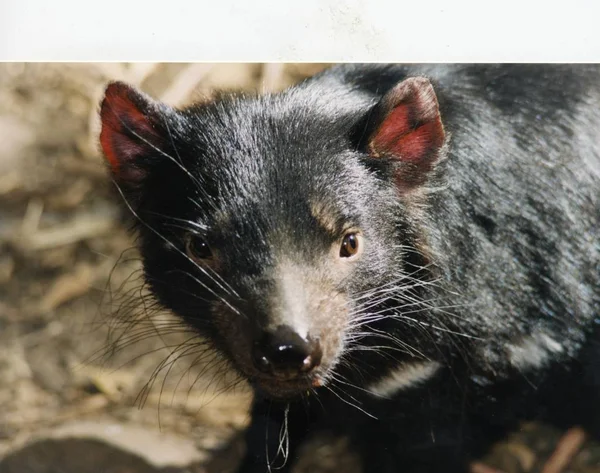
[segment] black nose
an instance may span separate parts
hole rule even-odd
[[[310,372],[321,362],[322,353],[318,341],[306,340],[299,335],[289,326],[280,326],[273,332],[266,332],[254,345],[253,356],[256,367],[261,371],[282,378],[287,379]]]

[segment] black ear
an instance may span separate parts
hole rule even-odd
[[[125,83],[115,82],[108,85],[101,106],[100,112],[102,127],[100,137],[100,141],[102,149],[111,169],[113,177],[119,185],[128,190],[137,188],[145,178],[149,157],[160,158],[165,144],[164,133],[162,122],[166,119],[165,115],[167,107],[159,103]]]
[[[428,79],[421,77],[412,77],[404,80],[387,93],[374,108],[370,117],[371,126],[368,132],[368,152],[375,159],[388,158],[394,162],[396,169],[396,180],[401,191],[409,191],[417,186],[424,184],[437,163],[442,159],[445,140],[445,134],[440,115],[438,101],[434,90]]]

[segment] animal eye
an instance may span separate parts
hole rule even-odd
[[[204,260],[209,259],[213,256],[210,248],[207,243],[203,238],[198,235],[194,234],[188,234],[186,238],[185,245],[187,255],[191,258],[195,260]]]
[[[343,238],[340,250],[340,257],[345,258],[350,258],[354,256],[358,253],[360,244],[360,239],[358,233],[348,233]]]

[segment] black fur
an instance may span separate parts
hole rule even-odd
[[[140,186],[123,188],[138,217],[146,276],[158,300],[212,341],[243,374],[249,374],[232,346],[268,319],[274,280],[267,273],[276,266],[276,254],[284,253],[312,268],[336,241],[312,216],[310,204],[316,200],[334,211],[335,233],[349,226],[361,228],[368,248],[339,289],[358,312],[357,296],[395,282],[392,300],[380,297],[370,310],[384,316],[362,328],[370,333],[347,346],[329,384],[305,396],[267,396],[258,379],[250,378],[257,388],[253,420],[247,435],[249,451],[239,472],[266,472],[268,462],[282,463],[276,453],[281,427],[287,417],[291,456],[282,471],[292,466],[296,447],[306,435],[324,427],[349,436],[362,454],[365,472],[465,472],[468,464],[521,419],[538,419],[566,427],[578,424],[600,439],[600,67],[585,65],[430,65],[426,66],[342,65],[328,70],[280,94],[257,97],[231,97],[153,118],[162,142],[157,145],[169,160],[152,148],[136,162],[146,176]],[[376,104],[394,85],[411,76],[428,76],[438,97],[442,122],[449,138],[446,155],[433,171],[416,202],[398,194],[394,161],[370,157],[368,150]],[[364,392],[400,362],[432,359],[442,366],[431,379],[398,392],[388,400]],[[186,231],[199,232],[219,255],[218,277],[210,278],[184,256]],[[213,304],[222,297],[241,314],[228,340]],[[552,340],[554,349],[537,345],[545,358],[529,365],[514,352],[530,340]]]

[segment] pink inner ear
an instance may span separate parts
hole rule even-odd
[[[380,148],[387,149],[393,148],[394,142],[400,137],[410,131],[409,122],[409,107],[406,105],[397,105],[388,115],[378,130],[375,139]]]
[[[393,104],[390,111],[386,115],[371,141],[370,147],[376,156],[383,154],[392,156],[401,161],[417,164],[434,161],[438,151],[443,146],[445,135],[441,121],[436,97],[431,84],[424,78],[412,78],[406,80],[397,86],[390,94],[388,98]]]
[[[400,156],[403,161],[412,162],[417,162],[425,158],[431,151],[439,149],[443,143],[443,132],[441,129],[441,123],[437,122],[431,122],[420,126],[412,131],[397,138],[391,145],[390,152],[397,156]]]
[[[120,83],[115,83],[108,86],[101,108],[102,130],[100,136],[100,142],[106,157],[110,164],[114,174],[118,176],[124,167],[130,164],[135,164],[136,159],[152,148],[151,140],[157,136],[151,125],[148,118],[138,107],[133,100],[132,94],[137,93],[128,86]]]

